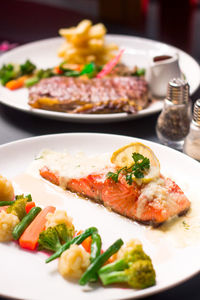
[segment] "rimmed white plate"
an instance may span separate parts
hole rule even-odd
[[[139,238],[143,244],[145,250],[152,258],[157,275],[157,284],[153,287],[142,290],[136,290],[114,286],[105,288],[97,284],[89,289],[83,288],[77,284],[66,281],[57,273],[57,260],[47,265],[43,262],[47,256],[42,252],[34,253],[20,249],[16,243],[0,244],[0,272],[1,278],[0,295],[23,299],[47,300],[56,299],[63,300],[67,298],[71,300],[76,299],[134,299],[156,293],[177,285],[198,273],[200,269],[200,227],[199,182],[200,164],[192,159],[181,153],[166,147],[144,140],[136,139],[151,147],[160,160],[162,174],[172,176],[190,199],[192,208],[190,213],[170,223],[162,230],[158,228],[153,230],[149,227],[144,226],[113,213],[96,204],[77,197],[75,198],[64,192],[62,196],[48,183],[42,183],[43,191],[39,192],[38,184],[33,180],[32,186],[26,182],[21,182],[21,188],[24,184],[23,193],[32,193],[33,199],[37,205],[48,204],[57,205],[58,208],[65,209],[73,218],[76,229],[84,229],[90,226],[97,226],[102,237],[104,250],[117,239],[122,238],[125,242],[131,238]],[[123,136],[105,134],[76,133],[68,134],[49,135],[26,139],[0,146],[0,173],[16,181],[16,176],[25,171],[27,167],[34,159],[42,149],[50,148],[58,151],[67,150],[72,153],[83,151],[89,155],[94,154],[111,153],[117,148],[136,140],[135,138]],[[46,196],[46,189],[51,192],[51,200]],[[191,225],[185,227],[186,223]]]
[[[136,65],[148,69],[149,61],[150,57],[166,54],[178,53],[180,58],[180,65],[182,72],[185,74],[190,86],[191,95],[195,92],[199,85],[200,81],[200,68],[197,62],[190,56],[181,50],[166,44],[155,41],[142,38],[118,35],[107,35],[107,41],[115,43],[126,50],[123,56],[123,61],[129,65],[132,66]],[[107,122],[127,120],[138,118],[150,115],[159,111],[162,109],[162,101],[158,101],[153,103],[147,108],[134,115],[129,115],[125,113],[109,114],[98,114],[94,115],[90,114],[72,114],[47,111],[39,109],[32,109],[28,104],[28,89],[23,89],[15,91],[10,91],[0,85],[0,102],[19,110],[44,117],[66,121],[77,122]],[[23,63],[26,59],[30,59],[32,61],[40,68],[45,68],[57,65],[60,61],[56,54],[58,49],[62,42],[62,38],[52,38],[31,43],[12,50],[0,58],[0,66],[5,63]]]

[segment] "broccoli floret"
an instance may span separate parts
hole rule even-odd
[[[99,275],[101,280],[104,285],[108,285],[114,283],[121,283],[125,282],[129,284],[132,288],[138,289],[142,289],[155,285],[156,279],[155,271],[152,264],[150,260],[139,260],[129,265],[129,267],[121,271],[116,271],[104,273],[99,272]]]
[[[104,285],[107,285],[113,283],[127,282],[131,286],[138,289],[145,288],[151,286],[155,284],[155,272],[150,258],[144,251],[141,244],[132,244],[132,245],[124,249],[122,253],[123,253],[122,257],[114,262],[105,266],[100,269],[98,273],[101,280]]]
[[[26,197],[27,201],[27,202],[31,202],[32,201],[32,197],[31,194],[23,195],[25,194],[19,194],[21,195],[16,195],[15,198],[16,200],[21,199],[25,199]]]
[[[25,209],[27,201],[28,201],[28,198],[21,195],[17,200],[13,201],[13,203],[8,207],[6,211],[8,212],[6,213],[10,213],[16,215],[19,219],[20,220],[24,219],[23,218],[26,214],[26,209]]]
[[[37,68],[36,67],[30,60],[26,60],[26,61],[25,63],[20,65],[20,70],[22,75],[30,74],[34,72],[33,71]]]
[[[63,223],[64,224],[59,224],[54,227],[55,228],[57,232],[61,242],[66,242],[72,239],[74,235],[74,228],[69,228]]]
[[[61,245],[57,231],[55,228],[56,227],[48,227],[46,230],[40,233],[38,243],[38,250],[47,250],[55,252],[61,247]]]
[[[8,65],[3,65],[3,66],[0,70],[0,81],[2,85],[4,85],[9,81],[18,77],[19,75],[20,77],[20,72],[18,66],[16,66],[12,64],[6,64]]]
[[[66,224],[62,223],[64,224],[57,224],[57,225],[52,227],[48,227],[45,231],[41,232],[39,238],[38,242],[39,246],[38,249],[41,250],[47,250],[55,252],[61,247],[61,243],[64,242],[71,240],[74,234],[74,232],[73,228],[67,228]]]

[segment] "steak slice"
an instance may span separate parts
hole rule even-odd
[[[121,76],[102,78],[84,79],[69,77],[61,77],[57,76],[41,80],[40,82],[29,89],[29,105],[34,108],[36,108],[71,113],[90,113],[90,114],[127,112],[132,114],[146,107],[148,104],[149,99],[148,94],[148,85],[144,78],[134,77],[119,77]]]

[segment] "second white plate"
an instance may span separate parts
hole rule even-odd
[[[129,36],[115,35],[107,35],[107,41],[115,43],[126,50],[123,56],[123,62],[131,66],[137,65],[139,67],[148,68],[149,58],[154,56],[173,53],[175,52],[179,54],[180,60],[180,66],[188,81],[190,86],[190,91],[192,95],[197,89],[200,83],[200,68],[197,62],[189,55],[181,50],[166,44],[151,40]],[[105,114],[71,114],[59,112],[55,112],[38,109],[32,109],[28,104],[28,89],[23,89],[15,91],[10,91],[2,86],[0,86],[0,102],[6,105],[19,110],[44,117],[66,121],[77,122],[93,122],[91,123],[120,121],[138,118],[150,115],[159,111],[162,109],[162,101],[158,101],[153,103],[147,108],[133,115],[125,114],[127,113]],[[39,68],[47,68],[57,65],[60,61],[56,54],[58,49],[62,42],[62,38],[52,38],[31,43],[14,49],[3,55],[0,59],[0,66],[6,63],[22,63],[27,59],[29,59],[35,63]]]

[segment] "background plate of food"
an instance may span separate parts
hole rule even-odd
[[[167,88],[168,76],[174,76],[180,73],[180,76],[185,76],[190,86],[190,94],[194,93],[200,84],[200,68],[197,62],[190,56],[181,50],[166,44],[151,40],[136,37],[106,34],[106,30],[103,24],[92,25],[89,20],[84,20],[75,27],[58,31],[63,38],[52,38],[31,43],[12,50],[0,58],[0,64],[1,68],[0,75],[2,85],[0,87],[0,101],[4,104],[23,111],[49,118],[78,122],[94,122],[119,121],[142,117],[162,110],[162,100],[155,100],[155,98],[161,99],[165,94]]]
[[[147,141],[124,136],[85,133],[50,135],[27,139],[7,144],[0,147],[0,156],[1,174],[11,180],[15,194],[31,194],[36,206],[43,207],[52,206],[59,210],[66,210],[68,216],[72,218],[76,230],[84,230],[89,227],[97,227],[102,240],[102,247],[104,251],[116,240],[121,238],[125,244],[132,239],[138,240],[142,243],[144,251],[150,256],[156,273],[156,282],[151,282],[150,286],[144,289],[133,289],[125,283],[103,286],[101,282],[91,283],[87,286],[79,285],[78,278],[70,281],[70,276],[62,277],[58,270],[58,259],[45,265],[45,260],[50,257],[46,252],[26,250],[22,243],[22,235],[19,241],[13,241],[0,243],[1,285],[0,292],[2,296],[24,299],[65,299],[67,294],[72,299],[133,299],[156,293],[174,286],[188,279],[199,272],[200,260],[199,256],[200,244],[199,239],[200,233],[199,222],[200,218],[199,191],[199,182],[198,178],[200,166],[197,162],[183,154],[167,147]],[[42,156],[41,150],[46,149],[61,152],[61,156],[56,157],[55,161],[51,161],[55,167],[63,156],[63,151],[67,151],[73,158],[78,152],[86,169],[86,161],[93,166],[94,162],[99,167],[105,159],[111,156],[113,162],[120,162],[119,153],[128,154],[127,149],[133,150],[136,144],[141,146],[136,150],[148,157],[152,163],[156,160],[163,176],[170,177],[182,190],[191,203],[190,210],[185,214],[169,220],[159,227],[154,227],[142,224],[120,215],[100,205],[78,196],[69,191],[65,191],[43,179],[38,172],[38,167],[44,158],[44,151]],[[4,184],[0,176],[1,196],[4,190],[4,199],[13,193],[9,183]],[[146,186],[150,184],[151,188],[144,193],[150,198],[152,194],[159,195],[154,186],[154,181],[149,182],[149,177]],[[170,210],[174,205],[173,196],[170,200]],[[2,241],[2,232],[6,227],[0,226],[1,240]],[[75,175],[75,171],[68,168],[68,173]],[[176,186],[175,193],[179,193],[184,196]],[[1,225],[3,224],[2,215],[5,216],[1,209]],[[86,160],[84,155],[89,156],[91,160]],[[157,201],[165,202],[162,197]],[[72,158],[68,164],[72,165]],[[176,163],[176,172],[173,170]],[[77,163],[77,156],[74,162]],[[123,147],[131,144],[129,147]]]

